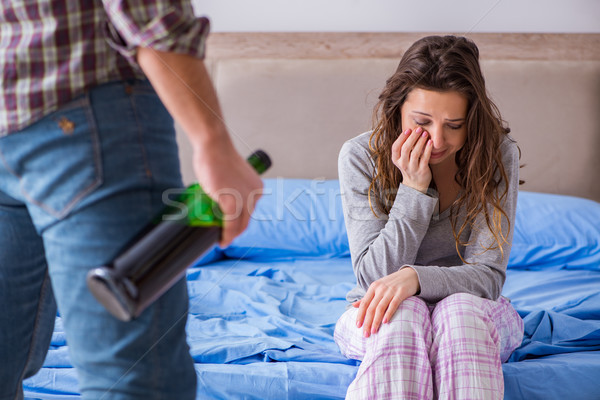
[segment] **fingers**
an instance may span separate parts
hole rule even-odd
[[[426,149],[426,144],[428,140],[428,135],[427,131],[422,131],[413,148],[410,155],[410,162],[414,168],[419,168],[420,161],[423,157],[423,151],[425,147]],[[417,136],[416,134],[412,136]]]
[[[372,283],[363,298],[352,305],[359,308],[357,319],[357,328],[363,328],[363,336],[367,338],[372,334],[377,333],[382,324],[389,323],[404,300],[416,294],[419,290],[419,279],[416,271],[412,268],[403,268]]]
[[[360,306],[364,307],[365,311],[362,324],[356,326],[363,329],[363,334],[366,338],[378,332],[382,324],[386,324],[390,322],[401,304],[406,298],[396,293],[387,293],[375,296],[368,306],[364,305],[367,304],[363,301]]]
[[[428,139],[425,145],[425,149],[423,152],[423,154],[420,159],[420,163],[419,168],[424,168],[428,167],[429,161],[432,153],[433,145],[433,141],[430,139]]]
[[[369,305],[366,312],[364,320],[363,331],[365,337],[369,337],[373,333],[373,323],[378,312],[382,313],[381,312],[381,308],[387,308],[384,297],[381,293],[377,293],[372,300]],[[383,316],[383,314],[380,315]]]
[[[394,142],[392,146],[391,154],[392,156],[392,161],[395,162],[400,158],[401,152],[402,147],[412,132],[412,130],[411,129],[407,129],[402,132]]]
[[[410,167],[414,168],[418,168],[419,162],[423,155],[423,151],[427,143],[429,134],[420,127],[418,127],[414,132],[408,129],[403,132],[394,143],[392,147],[392,158],[394,162],[401,170],[405,170]]]
[[[262,181],[254,169],[237,152],[229,140],[222,140],[210,146],[199,146],[194,148],[193,159],[194,170],[198,181],[204,190],[219,206],[223,227],[219,243],[220,247],[227,247],[235,237],[242,233],[248,225],[250,218],[263,186]]]
[[[375,308],[375,312],[372,320],[371,325],[370,333],[373,334],[377,333],[384,319],[384,317],[387,313],[389,309],[391,302],[396,298],[392,295],[388,294],[382,298],[379,303]]]
[[[403,299],[398,297],[398,293],[391,288],[383,285],[373,284],[362,299],[352,305],[359,308],[357,319],[357,328],[363,328],[364,337],[368,337],[378,331],[382,323],[387,315],[387,322],[391,319],[397,308]],[[390,306],[394,309],[390,312]]]
[[[238,191],[234,193],[228,191],[227,193],[215,195],[215,200],[219,205],[222,215],[223,227],[219,244],[223,248],[228,246],[233,240],[236,237],[245,230],[249,222],[251,211],[246,207],[251,207]]]
[[[360,309],[357,316],[357,328],[362,328],[364,337],[367,338],[371,335],[377,333],[382,325],[390,322],[401,304],[406,298],[410,297],[410,293],[399,288],[386,287],[382,285],[372,285],[362,299],[354,303],[353,306]]]
[[[395,312],[401,302],[401,300],[391,292],[387,291],[388,292],[379,292],[374,295],[368,305],[363,297],[360,308],[363,308],[364,315],[363,317],[359,308],[359,314],[364,322],[359,326],[357,323],[357,327],[362,327],[364,337],[368,337],[372,334],[377,333],[386,316],[388,322]],[[393,310],[390,310],[390,306],[393,306]]]
[[[401,303],[402,303],[403,299],[396,297],[394,297],[390,302],[387,309],[382,322],[385,324],[389,322],[392,318],[396,312]]]
[[[245,199],[239,194],[220,197],[219,202],[223,216],[223,227],[219,244],[220,247],[224,248],[230,245],[236,237],[245,231],[249,224],[256,205],[258,201],[262,196],[263,190],[261,181],[260,187],[250,192]]]
[[[363,325],[366,313],[367,313],[367,308],[370,304],[374,296],[374,291],[368,290],[364,297],[360,300],[359,311],[358,311],[356,323],[358,328],[361,328]]]
[[[424,130],[420,127],[417,127],[417,129],[411,132],[408,130],[407,138],[401,148],[400,161],[401,165],[407,165],[411,158],[415,145],[422,134]]]
[[[248,224],[249,220],[248,218],[238,218],[230,221],[226,220],[224,221],[221,235],[221,239],[218,245],[222,248],[225,248],[231,244],[235,238],[245,230]]]
[[[402,183],[405,185],[425,193],[429,185],[432,178],[430,169],[428,165],[432,150],[433,143],[429,138],[429,133],[421,127],[417,127],[414,131],[408,129],[402,133],[392,146],[392,161],[402,174]]]

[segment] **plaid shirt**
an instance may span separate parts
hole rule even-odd
[[[209,21],[205,18],[196,18],[189,0],[37,0],[0,0],[0,137],[22,129],[80,95],[88,88],[110,81],[145,77],[135,60],[136,50],[139,46],[203,57],[206,37],[209,29]]]

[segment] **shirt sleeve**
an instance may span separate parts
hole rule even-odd
[[[200,59],[204,58],[206,41],[210,28],[209,20],[204,17],[196,17],[190,1],[110,0],[103,0],[104,8],[107,15],[107,22],[105,26],[105,32],[109,44],[129,61],[131,65],[137,68],[136,55],[138,47],[148,47],[160,51],[171,52],[189,55]]]
[[[369,204],[369,188],[374,169],[368,150],[353,141],[345,142],[340,152],[338,163],[343,209],[353,267],[359,288],[366,291],[372,282],[398,270],[402,265],[414,263],[420,246],[437,206],[437,199],[401,184],[398,189],[395,200],[389,215],[378,212],[373,198],[373,208],[377,213],[376,217]]]
[[[501,147],[503,164],[507,175],[508,182],[502,182],[500,186],[500,194],[508,184],[507,194],[503,201],[502,206],[508,218],[502,217],[501,226],[506,240],[499,248],[482,214],[477,217],[469,238],[469,244],[465,249],[463,257],[467,263],[455,266],[407,265],[402,267],[411,267],[417,272],[420,284],[420,297],[426,301],[434,303],[454,293],[468,293],[493,300],[500,297],[502,289],[506,276],[506,269],[511,248],[514,229],[517,202],[519,175],[519,155],[516,143],[507,138]],[[490,216],[493,209],[489,208]]]

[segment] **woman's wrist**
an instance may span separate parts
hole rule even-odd
[[[403,273],[407,279],[407,283],[413,295],[418,295],[420,292],[420,283],[419,279],[418,274],[411,266],[405,265],[397,273]]]
[[[428,185],[426,186],[419,185],[409,182],[403,181],[402,184],[412,189],[427,195],[427,191],[429,187]]]

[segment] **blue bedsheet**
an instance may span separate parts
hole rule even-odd
[[[335,323],[347,306],[345,296],[355,283],[342,219],[337,182],[287,181],[266,181],[266,189],[282,195],[264,196],[248,231],[226,251],[215,251],[187,273],[191,309],[188,320],[188,339],[198,375],[198,399],[342,399],[356,372],[358,363],[341,356],[332,338]],[[505,398],[509,400],[600,399],[600,239],[600,217],[583,217],[578,210],[584,205],[596,208],[596,216],[600,216],[600,204],[558,196],[520,194],[514,246],[503,294],[510,298],[525,322],[525,336],[522,344],[503,367],[505,379]],[[46,400],[78,398],[76,376],[69,360],[61,320],[58,316],[51,346],[42,371],[25,382],[26,397]],[[577,228],[561,229],[557,236],[548,215],[561,224],[572,223]],[[543,216],[536,215],[541,206]]]
[[[573,271],[524,271],[510,270],[503,293],[513,299],[513,304],[523,318],[525,325],[525,331],[523,343],[512,355],[508,363],[503,366],[505,382],[505,399],[526,399],[555,400],[572,399],[591,400],[600,399],[600,272],[583,270]]]
[[[345,295],[354,281],[349,257],[320,259],[286,259],[271,261],[224,260],[190,269],[188,276],[191,304],[188,323],[189,341],[199,377],[198,399],[212,398],[301,399],[340,399],[356,373],[357,363],[340,355],[332,338],[335,322],[346,306]],[[525,320],[526,332],[524,343],[504,367],[507,399],[595,399],[600,392],[600,316],[600,271],[510,271],[504,290]],[[70,363],[59,317],[51,348],[42,371],[26,382],[29,397],[44,399],[61,399],[76,398],[76,378]],[[573,382],[577,382],[577,389],[573,393]]]

